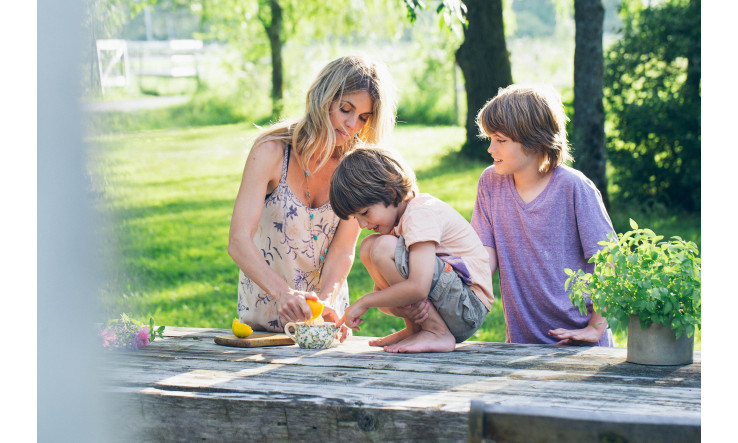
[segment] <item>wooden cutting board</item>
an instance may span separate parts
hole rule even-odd
[[[284,333],[254,332],[246,338],[239,338],[233,335],[216,336],[214,339],[215,343],[223,346],[242,347],[257,347],[276,346],[293,345],[296,343]]]

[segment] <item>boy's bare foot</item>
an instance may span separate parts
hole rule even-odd
[[[455,350],[456,341],[452,334],[448,333],[444,334],[440,334],[426,330],[422,330],[395,344],[389,345],[384,347],[385,352],[400,353],[440,352],[449,352]]]
[[[403,340],[413,335],[414,331],[408,328],[404,328],[404,329],[384,337],[368,341],[369,346],[375,346],[382,347],[394,344]]]

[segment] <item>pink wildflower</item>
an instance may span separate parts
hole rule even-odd
[[[136,348],[141,348],[147,346],[149,342],[149,336],[150,334],[147,326],[143,326],[137,334],[136,333],[135,340]]]
[[[116,336],[111,327],[107,327],[100,330],[99,335],[102,339],[102,347],[110,347],[116,345]]]
[[[159,329],[152,333],[153,326],[147,327],[129,319],[125,314],[121,314],[120,318],[116,322],[111,321],[107,327],[98,329],[98,335],[101,339],[104,348],[136,350],[148,346],[149,342],[154,340],[154,335],[157,334],[162,338],[163,325]],[[151,319],[151,325],[153,325],[153,319]]]

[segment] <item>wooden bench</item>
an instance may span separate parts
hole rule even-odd
[[[599,432],[587,434],[563,433],[558,441],[612,441],[633,435],[624,431],[632,423],[622,417],[639,417],[644,421],[663,424],[647,436],[665,439],[671,436],[670,426],[686,423],[690,442],[700,426],[701,400],[701,352],[695,352],[693,365],[671,367],[641,366],[625,362],[625,348],[566,347],[478,342],[461,343],[453,353],[391,354],[367,345],[368,337],[353,337],[331,350],[304,350],[294,346],[255,348],[234,348],[215,345],[214,336],[230,334],[228,330],[166,327],[164,340],[157,340],[142,350],[101,353],[100,369],[106,408],[104,416],[116,419],[109,426],[112,440],[150,441],[460,441],[495,437],[495,441],[557,441],[556,429],[574,430],[569,418]],[[512,429],[542,429],[544,440],[500,433],[502,424]],[[487,404],[482,407],[472,405],[476,400]]]
[[[594,411],[575,411],[526,406],[508,406],[489,403],[479,400],[473,400],[470,407],[469,418],[469,443],[479,443],[484,441],[507,442],[578,442],[633,443],[637,442],[660,443],[682,443],[699,442],[701,438],[701,417],[679,417],[614,413],[602,413]]]

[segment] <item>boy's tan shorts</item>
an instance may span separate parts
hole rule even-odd
[[[461,343],[473,335],[482,324],[488,312],[487,308],[482,303],[469,286],[465,284],[451,266],[436,256],[436,260],[431,289],[428,298],[436,309],[455,338],[457,343]],[[395,258],[396,268],[404,278],[408,279],[408,251],[405,245],[404,237],[399,236],[395,252]]]

